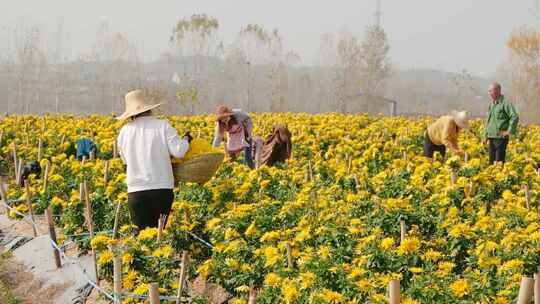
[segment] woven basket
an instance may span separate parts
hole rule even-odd
[[[182,182],[189,182],[203,184],[210,180],[217,170],[223,161],[224,157],[224,153],[209,153],[196,156],[182,163],[173,163],[173,172],[175,184]]]

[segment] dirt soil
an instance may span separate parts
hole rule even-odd
[[[30,272],[29,273],[23,265],[16,263],[9,255],[0,256],[0,303],[13,304],[58,304],[53,302],[53,299],[57,296],[62,293],[66,286],[58,285],[54,285],[43,288],[43,282],[35,279]]]

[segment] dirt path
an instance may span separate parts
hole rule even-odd
[[[63,292],[66,286],[58,285],[52,285],[44,288],[44,283],[34,278],[32,274],[26,270],[24,266],[16,262],[8,255],[4,255],[0,257],[0,303],[13,304],[36,304],[40,303],[47,304],[54,304],[53,299]]]

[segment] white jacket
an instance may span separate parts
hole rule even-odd
[[[174,189],[174,181],[170,156],[178,158],[183,157],[189,148],[189,142],[185,139],[180,139],[176,130],[170,124],[167,120],[161,120],[151,116],[137,118],[123,126],[118,136],[118,150],[123,161],[127,166],[127,181],[128,193],[148,190],[161,189]]]

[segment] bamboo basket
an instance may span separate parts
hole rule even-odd
[[[218,169],[224,159],[224,153],[217,152],[217,153],[202,154],[194,157],[181,163],[172,163],[175,184],[182,182],[189,182],[203,184],[209,181]]]

